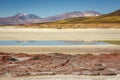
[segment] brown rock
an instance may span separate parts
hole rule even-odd
[[[96,70],[104,70],[105,69],[105,65],[104,67],[101,63],[96,63],[95,65],[94,63],[93,69]]]
[[[10,55],[10,53],[8,53],[0,52],[0,56],[6,55]]]
[[[0,56],[0,61],[17,61],[17,59],[13,58],[10,56]]]
[[[104,71],[99,71],[100,75],[117,75],[115,72],[107,70],[102,70]]]

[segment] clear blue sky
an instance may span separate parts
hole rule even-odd
[[[14,15],[17,13],[28,13],[28,14],[30,13],[35,14],[41,17],[45,17],[49,16],[63,13],[67,12],[76,11],[80,11],[93,10],[103,13],[108,13],[114,11],[118,9],[120,9],[120,0],[0,0],[0,17],[5,17],[9,16]]]

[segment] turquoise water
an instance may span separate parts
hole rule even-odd
[[[40,40],[32,41],[28,41],[20,40],[22,41],[12,40],[1,40],[0,42],[0,46],[73,46],[86,45],[111,45],[109,43],[105,42],[90,41],[62,41],[52,40],[53,41],[50,40],[45,41],[47,40],[44,41]]]

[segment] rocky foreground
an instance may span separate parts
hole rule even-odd
[[[58,53],[48,54],[28,54],[20,53],[16,54],[10,53],[6,53],[0,52],[0,76],[10,76],[14,77],[27,76],[34,76],[51,75],[61,75],[59,74],[66,75],[88,75],[92,76],[99,75],[103,75],[107,76],[116,75],[120,74],[120,53],[118,52],[119,53],[102,54],[98,55],[88,54],[79,54],[75,55],[63,54]]]

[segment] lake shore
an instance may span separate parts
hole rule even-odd
[[[0,46],[0,52],[6,52],[11,53],[9,52],[14,53],[26,53],[30,54],[28,53],[35,54],[39,54],[43,53],[41,54],[46,53],[57,53],[72,54],[89,54],[87,53],[94,54],[109,53],[120,52],[120,47],[119,45],[115,45],[107,46],[108,45],[104,46],[100,45],[99,46],[95,45],[91,47],[91,45],[87,46]]]

